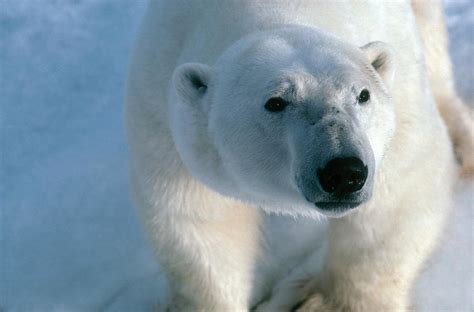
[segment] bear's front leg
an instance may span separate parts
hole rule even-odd
[[[220,207],[223,211],[209,215],[205,209],[200,209],[201,215],[182,215],[178,213],[165,214],[152,218],[159,223],[147,224],[158,247],[158,256],[162,265],[167,272],[171,291],[171,300],[166,311],[248,311],[254,265],[258,247],[258,229],[259,217],[258,212],[242,205],[229,207],[225,204]]]
[[[426,259],[432,251],[443,227],[449,210],[451,193],[451,180],[448,174],[441,174],[428,183],[407,189],[402,192],[390,192],[379,194],[370,205],[344,218],[331,220],[329,246],[324,269],[319,277],[312,280],[306,286],[312,293],[300,306],[296,311],[329,312],[352,312],[405,311],[410,310],[410,292],[417,275]]]

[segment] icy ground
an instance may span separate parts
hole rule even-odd
[[[165,284],[142,232],[128,195],[127,174],[127,151],[123,122],[123,103],[124,83],[130,50],[137,27],[145,8],[145,0],[0,0],[0,311],[148,311],[156,302],[156,294],[165,294]],[[472,184],[459,186],[456,207],[451,225],[440,250],[431,261],[432,265],[426,270],[417,287],[417,305],[421,311],[433,312],[456,311],[473,311],[473,201],[474,189]],[[464,98],[473,103],[473,41],[474,3],[467,1],[447,2],[447,13],[458,85]]]

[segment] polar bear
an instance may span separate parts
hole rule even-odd
[[[436,106],[425,68],[423,49],[411,3],[407,0],[384,2],[336,1],[204,0],[151,0],[130,68],[127,101],[127,115],[131,153],[131,174],[134,199],[160,262],[167,272],[172,295],[167,309],[179,311],[247,311],[254,308],[264,311],[288,311],[309,296],[302,309],[337,309],[355,311],[405,310],[408,306],[410,288],[421,266],[434,247],[449,211],[455,164],[448,132]]]

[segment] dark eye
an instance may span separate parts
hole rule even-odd
[[[369,101],[370,97],[370,93],[367,89],[363,89],[357,98],[358,103],[364,103],[368,101]]]
[[[267,101],[265,105],[265,109],[271,112],[280,112],[284,110],[287,105],[287,102],[281,98],[277,97],[273,98],[271,98]]]

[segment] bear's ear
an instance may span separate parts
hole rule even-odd
[[[392,84],[394,76],[395,71],[394,60],[394,54],[393,50],[390,45],[380,41],[375,41],[367,44],[361,47],[367,58],[372,66],[377,72],[383,80],[388,88],[390,88]]]
[[[175,90],[177,96],[183,101],[189,104],[193,104],[198,100],[206,93],[212,70],[209,66],[198,63],[185,63],[176,68],[173,74],[173,87]]]

